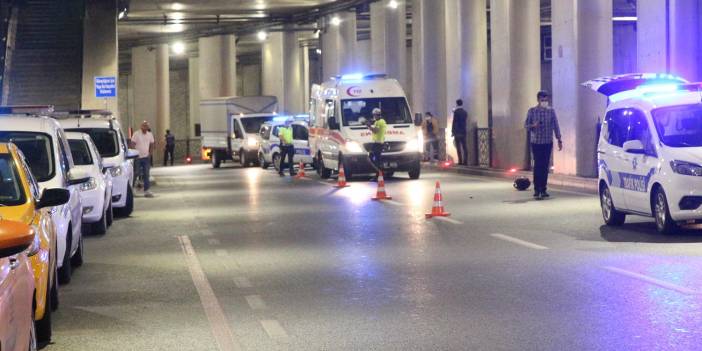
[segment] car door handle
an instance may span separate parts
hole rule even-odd
[[[9,261],[9,267],[12,271],[13,270],[19,267],[20,263],[18,259],[14,258],[10,258]]]

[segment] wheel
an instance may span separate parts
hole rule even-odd
[[[273,165],[276,171],[279,172],[281,171],[281,167],[280,169],[281,163],[281,157],[279,153],[275,153],[273,156],[272,161],[273,159]]]
[[[259,164],[263,170],[268,169],[270,165],[270,163],[266,162],[263,153],[259,153]]]
[[[105,211],[98,222],[90,224],[90,230],[91,234],[96,235],[101,235],[106,233],[107,231],[108,224],[107,223],[107,210],[105,210]]]
[[[219,157],[219,153],[216,151],[212,151],[211,153],[211,157],[212,167],[216,169],[219,168],[220,168],[221,162],[221,158]]]
[[[320,154],[318,157],[318,162],[317,171],[321,178],[324,179],[329,179],[331,176],[332,170],[328,168],[325,167],[324,162]]]
[[[74,267],[78,267],[82,266],[83,262],[83,247],[84,249],[83,241],[83,237],[82,234],[79,240],[78,248],[76,252],[71,259],[71,263]]]
[[[655,219],[657,229],[659,233],[668,235],[673,234],[677,231],[678,227],[674,220],[671,217],[668,205],[667,198],[663,189],[658,187],[654,194],[654,198],[653,211]]]
[[[247,167],[249,162],[247,156],[246,157],[246,153],[242,148],[239,152],[239,158],[241,167]]]
[[[122,217],[126,217],[130,216],[133,211],[134,200],[133,191],[131,186],[128,186],[127,192],[127,196],[125,206],[122,208],[118,208],[116,209],[118,216]]]
[[[613,202],[610,191],[607,185],[603,185],[600,191],[600,200],[602,213],[605,224],[609,226],[620,226],[624,223],[626,218],[626,214],[617,210]]]
[[[28,344],[28,351],[36,351],[38,348],[37,341],[36,328],[34,318],[34,312],[33,312],[29,327],[30,329]]]
[[[47,344],[51,341],[52,331],[51,311],[53,310],[51,305],[52,301],[50,291],[52,289],[47,289],[46,296],[46,303],[44,315],[41,320],[36,320],[34,324],[35,328],[37,342],[41,344]]]
[[[70,254],[71,248],[71,230],[69,226],[66,243],[66,248],[63,260],[62,265],[58,270],[58,280],[60,284],[66,284],[70,283],[72,271]]]
[[[421,166],[418,160],[416,163],[408,173],[410,178],[410,179],[414,180],[419,179],[421,172]]]
[[[110,201],[108,208],[106,212],[107,218],[107,223],[108,227],[112,225],[114,218],[113,206],[112,205],[111,200],[107,200]]]

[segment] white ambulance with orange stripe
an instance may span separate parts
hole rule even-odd
[[[386,176],[392,176],[396,172],[408,172],[411,179],[419,178],[421,169],[420,164],[423,147],[423,138],[421,130],[416,126],[403,89],[397,80],[388,78],[382,74],[351,74],[334,78],[320,85],[312,86],[310,109],[310,147],[318,174],[323,178],[328,178],[343,165],[347,179],[357,174],[376,173],[368,156],[372,145],[371,132],[365,122],[372,120],[372,110],[379,107],[388,126],[382,160],[382,166]]]

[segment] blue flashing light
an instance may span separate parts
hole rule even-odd
[[[365,76],[364,74],[360,73],[355,73],[351,74],[346,74],[341,76],[341,80],[363,80]]]
[[[271,119],[275,122],[284,122],[292,118],[293,117],[287,116],[278,116]]]

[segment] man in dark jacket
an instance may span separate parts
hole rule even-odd
[[[463,101],[460,99],[455,102],[457,106],[454,110],[453,115],[452,129],[451,130],[458,157],[458,163],[461,165],[467,165],[468,161],[467,159],[468,155],[467,144],[467,113],[463,108]]]

